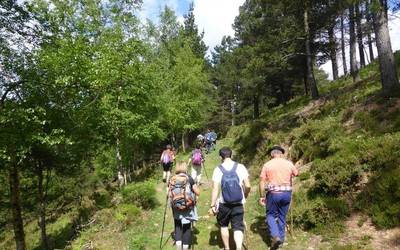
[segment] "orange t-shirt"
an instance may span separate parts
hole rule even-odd
[[[291,161],[289,161],[283,158],[275,158],[265,163],[263,167],[260,175],[260,179],[264,181],[268,181],[269,184],[278,185],[291,185],[291,180],[292,176],[294,176],[298,175],[298,171]]]

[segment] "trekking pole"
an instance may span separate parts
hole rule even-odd
[[[203,166],[204,172],[206,176],[206,177],[208,181],[209,179],[205,166],[205,165],[203,161]]]
[[[168,201],[168,194],[167,192],[166,199],[164,213],[163,217],[163,221],[161,234],[160,241],[160,249],[162,249],[162,244],[164,231],[165,223],[166,214]]]
[[[245,209],[244,211],[243,217],[244,229],[244,239],[243,243],[242,243],[245,249],[248,250],[250,249],[249,246],[248,229],[247,224],[245,218]],[[243,208],[244,210],[244,205]]]
[[[191,221],[191,241],[192,245],[191,243],[191,249],[194,250],[194,238],[193,225],[193,221]]]

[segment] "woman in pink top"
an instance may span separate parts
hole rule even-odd
[[[260,204],[266,205],[266,223],[271,234],[271,249],[277,249],[284,241],[285,237],[286,215],[288,211],[291,199],[292,187],[292,177],[298,175],[298,172],[292,162],[285,159],[284,156],[285,150],[279,146],[274,146],[270,151],[272,159],[264,164],[260,176],[259,190],[260,192]]]

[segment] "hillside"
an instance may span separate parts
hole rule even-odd
[[[376,63],[361,70],[361,81],[353,84],[350,78],[341,78],[322,87],[323,97],[316,101],[310,101],[306,98],[295,99],[286,105],[275,108],[256,121],[231,128],[225,138],[217,146],[230,145],[235,149],[235,159],[245,163],[251,174],[253,188],[246,206],[247,238],[248,249],[264,249],[268,242],[265,230],[263,209],[257,203],[257,177],[263,162],[268,159],[267,150],[272,144],[281,144],[289,149],[287,157],[295,162],[301,173],[295,180],[295,190],[293,203],[288,217],[290,232],[285,249],[400,249],[400,209],[399,205],[400,195],[400,98],[383,99],[379,95],[379,77]],[[72,245],[75,250],[89,245],[94,249],[106,249],[112,245],[119,249],[158,249],[165,201],[164,185],[159,183],[160,177],[157,175],[146,183],[156,188],[155,196],[150,192],[137,192],[151,199],[155,199],[153,208],[129,219],[129,209],[121,219],[126,223],[122,229],[118,222],[120,205],[97,213],[100,222],[81,233]],[[209,205],[211,184],[208,179],[204,178],[206,182],[201,187],[202,192],[199,204],[200,219],[196,226],[195,235],[196,249],[214,249],[221,244],[214,218],[206,214]],[[164,239],[164,249],[172,249],[170,234],[172,230],[171,214],[168,209]],[[219,161],[216,151],[207,156],[206,165],[208,178]],[[187,155],[181,154],[180,159],[187,159]],[[398,63],[400,58],[400,54],[397,54]],[[135,188],[143,184],[137,183]]]
[[[400,249],[400,123],[400,98],[383,99],[379,94],[380,86],[376,63],[372,64],[360,71],[361,81],[353,84],[350,78],[343,78],[322,86],[322,97],[314,102],[305,97],[294,99],[286,105],[273,108],[256,121],[232,127],[223,140],[219,141],[217,146],[228,145],[234,148],[236,160],[243,162],[250,170],[253,188],[246,206],[246,221],[248,228],[246,236],[247,249],[263,249],[269,244],[264,223],[264,210],[257,203],[257,177],[263,162],[268,160],[267,149],[274,144],[281,144],[288,149],[287,157],[295,162],[301,173],[295,180],[294,200],[288,216],[290,230],[288,240],[282,249]],[[164,185],[160,180],[159,166],[153,166],[146,178],[129,185],[119,191],[114,187],[105,186],[97,189],[97,199],[86,201],[86,207],[71,210],[60,217],[54,218],[48,226],[48,231],[59,249],[158,249],[165,203]],[[209,205],[211,186],[209,179],[213,168],[220,162],[215,150],[205,159],[208,178],[204,175],[204,183],[199,203],[200,219],[195,228],[195,249],[216,249],[221,243],[214,218],[207,215]],[[39,249],[39,229],[35,220],[26,224],[28,249]],[[173,249],[171,237],[172,227],[171,214],[168,208],[162,249]],[[11,230],[2,234],[0,249],[14,249]],[[77,231],[73,231],[78,213],[87,213],[88,219],[80,224]],[[187,160],[188,154],[180,154],[179,159]],[[397,61],[399,66],[400,56],[397,52]]]

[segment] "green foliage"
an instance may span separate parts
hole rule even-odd
[[[136,236],[132,238],[131,239],[129,243],[129,250],[145,250],[147,245],[147,243],[149,240],[149,238],[144,235],[139,235],[141,236]]]
[[[314,229],[321,233],[326,225],[335,225],[336,229],[340,230],[342,221],[348,216],[350,212],[348,204],[344,200],[328,196],[322,196],[310,197],[306,191],[302,190],[294,193],[293,198],[293,214],[294,222],[305,229]]]
[[[326,157],[330,154],[329,149],[330,141],[339,136],[344,132],[338,121],[337,117],[328,117],[322,120],[309,120],[302,126],[293,130],[292,134],[293,138],[291,139],[292,143],[292,148],[291,157],[295,160],[302,158],[307,161],[312,161],[313,159]]]
[[[145,209],[151,209],[158,205],[158,203],[155,196],[155,183],[152,181],[144,181],[146,182],[133,183],[128,185],[123,188],[121,192],[123,197],[124,202],[130,204],[134,204]]]
[[[126,226],[130,224],[134,221],[136,221],[140,219],[141,209],[136,206],[132,204],[120,204],[115,211],[115,215],[114,216],[116,220]]]
[[[304,173],[300,173],[298,177],[300,181],[305,181],[309,179],[310,179],[311,175],[310,172],[302,172]]]
[[[374,223],[381,228],[392,228],[400,225],[400,206],[399,202],[400,196],[400,168],[398,164],[397,167],[391,168],[384,168],[376,171],[379,172],[372,177],[364,190],[358,195],[357,204],[356,206],[360,209],[367,212],[371,216]]]
[[[93,196],[96,203],[96,206],[101,209],[103,208],[107,208],[111,206],[111,195],[107,190],[103,189],[100,189],[96,190]]]

